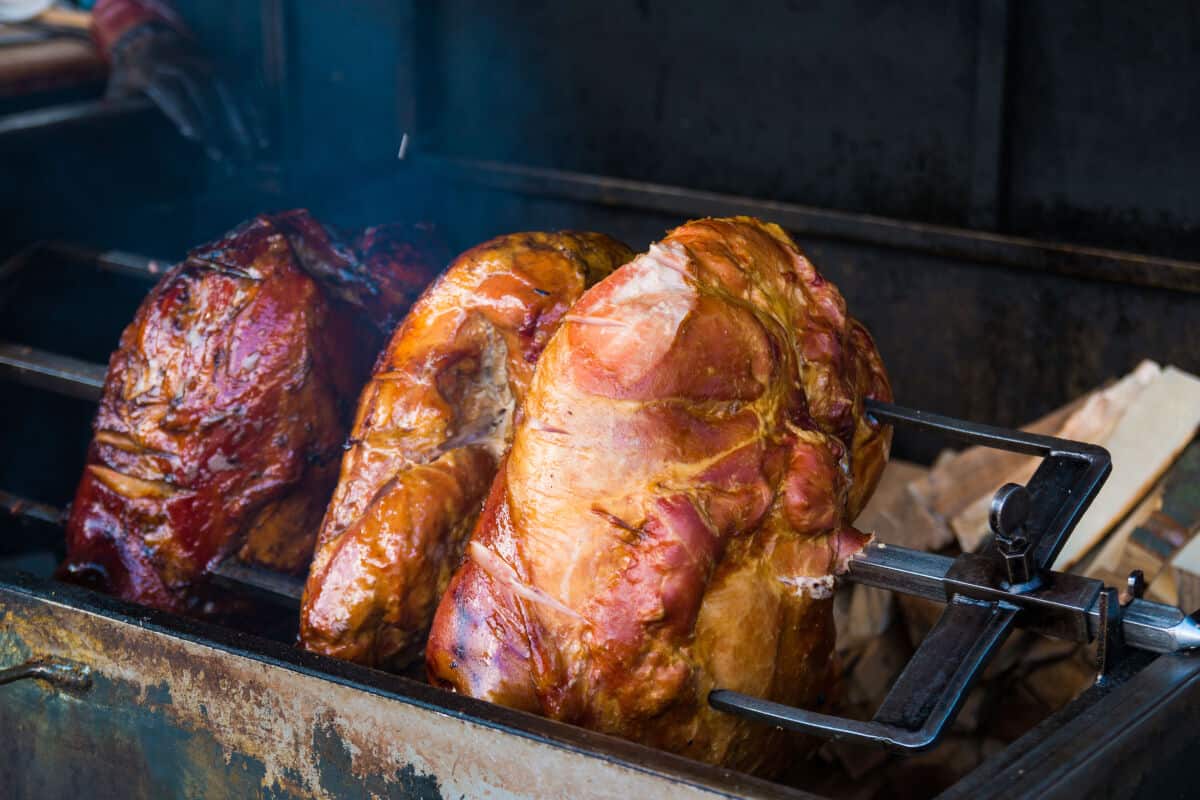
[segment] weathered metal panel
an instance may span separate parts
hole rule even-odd
[[[267,641],[180,621],[72,588],[5,575],[0,580],[0,668],[37,658],[62,659],[91,668],[92,688],[79,693],[31,680],[0,686],[0,767],[7,797],[237,798],[382,797],[439,798],[597,797],[602,798],[761,796],[804,798],[808,795],[578,729],[460,697],[412,681],[320,658]]]

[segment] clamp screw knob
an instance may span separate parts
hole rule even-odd
[[[1022,549],[1021,545],[1026,544],[1020,532],[1028,518],[1031,506],[1031,499],[1028,491],[1023,485],[1008,483],[1001,487],[992,498],[989,516],[989,523],[992,530],[996,535],[998,544],[1009,542],[1017,546],[1012,549]]]
[[[989,515],[989,523],[994,535],[996,549],[1003,558],[1010,585],[1027,585],[1034,577],[1030,542],[1025,530],[1025,524],[1029,516],[1031,505],[1030,493],[1023,485],[1008,483],[1001,487],[993,497]]]

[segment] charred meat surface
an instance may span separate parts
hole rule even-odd
[[[339,243],[304,211],[252,219],[219,241],[193,250],[186,260],[167,273],[142,304],[111,358],[86,464],[67,525],[68,555],[58,574],[129,600],[175,612],[201,613],[214,608],[203,577],[220,560],[236,552],[247,561],[290,573],[303,573],[311,557],[317,527],[333,485],[354,398],[371,365],[389,315],[398,313],[377,297],[405,304],[401,287],[430,279],[436,268],[436,253],[414,253],[407,261],[386,248],[371,262]],[[359,275],[338,282],[337,291],[328,289],[332,275]],[[375,236],[399,236],[400,230],[376,229]]]
[[[377,329],[381,346],[429,283],[446,265],[449,258],[446,246],[430,223],[395,223],[368,228],[349,237],[339,238],[306,211],[294,210],[272,216],[271,221],[286,235],[301,268],[321,285],[326,294],[358,310],[359,319]]]
[[[807,707],[818,706],[831,683],[833,581],[867,537],[849,525],[871,493],[886,461],[892,431],[867,418],[864,398],[890,399],[889,383],[874,345],[864,327],[847,315],[843,299],[777,226],[739,218],[690,222],[594,287],[574,306],[542,355],[515,427],[513,444],[435,618],[425,654],[431,682],[465,694],[614,734],[713,763],[769,774],[789,752],[787,734],[711,710],[705,697],[716,686]]]
[[[524,395],[542,350],[568,310],[587,288],[633,256],[627,247],[599,233],[518,233],[498,238],[463,253],[415,305],[383,353],[362,396],[336,491],[323,523],[301,610],[300,641],[309,650],[373,666],[399,669],[420,650],[435,607],[461,555],[461,547],[476,518],[499,461],[509,446],[514,412]]]

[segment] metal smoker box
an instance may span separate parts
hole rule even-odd
[[[54,538],[27,506],[23,523],[3,518],[5,563],[24,568],[0,573],[0,669],[34,663],[0,688],[0,729],[6,733],[0,767],[14,796],[231,797],[387,796],[404,797],[812,797],[804,791],[693,762],[630,743],[436,690],[420,682],[300,652],[284,643],[146,610],[47,579]],[[1147,355],[1200,371],[1200,354],[1183,333],[1200,315],[1200,265],[963,231],[548,170],[428,159],[354,187],[390,211],[418,201],[418,211],[434,219],[457,219],[450,236],[457,247],[515,228],[569,227],[603,229],[640,246],[686,217],[747,213],[776,221],[791,229],[822,270],[837,282],[879,342],[904,404],[1009,425],[1034,416]],[[1131,657],[1108,684],[1088,691],[945,792],[944,797],[1179,796],[1186,793],[1200,738],[1190,734],[1200,711],[1200,656]],[[84,435],[97,373],[78,368],[115,344],[114,331],[48,331],[39,323],[56,305],[51,277],[39,308],[14,304],[20,288],[5,289],[0,368],[23,384],[4,383],[6,417],[0,457],[10,475],[27,463],[74,485],[87,438],[52,459],[29,455],[40,443],[21,436],[37,416],[64,415],[40,423]],[[144,261],[113,253],[87,256],[45,246],[25,253],[45,264],[87,261],[101,278],[80,282],[91,292],[137,300],[128,274],[144,271]],[[91,340],[58,362],[28,357],[55,336]],[[901,433],[895,446],[911,457],[930,457],[936,444]],[[1116,317],[1133,321],[1133,333],[1116,339],[1108,329]],[[930,297],[945,325],[929,325]]]

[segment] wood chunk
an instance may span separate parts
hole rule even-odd
[[[884,791],[883,784],[885,777],[882,769],[876,769],[858,778],[853,778],[840,769],[832,769],[826,765],[821,765],[820,770],[811,768],[804,770],[793,768],[784,773],[780,782],[788,786],[800,786],[820,797],[836,798],[840,800],[877,800],[888,796]],[[822,754],[828,753],[828,761],[833,764],[842,765],[827,744],[822,750]],[[859,746],[858,750],[865,756],[867,748]],[[813,758],[813,764],[818,764],[817,760]],[[871,748],[879,752],[880,748]]]
[[[866,507],[854,523],[858,529],[873,534],[881,541],[915,549],[936,550],[948,544],[950,540],[942,535],[937,524],[918,506],[907,488],[915,481],[923,479],[929,474],[929,470],[913,463],[894,459],[886,467],[879,485]]]
[[[1174,555],[1187,541],[1186,531],[1175,524],[1173,520],[1160,512],[1156,512],[1142,524],[1137,527],[1130,536],[1118,572],[1127,575],[1136,570],[1141,570],[1146,581],[1152,581],[1170,562]]]
[[[848,676],[846,698],[849,703],[866,707],[873,711],[880,703],[909,659],[911,651],[902,631],[894,627],[885,634],[874,639],[865,649]]]
[[[1099,580],[1106,586],[1117,588],[1119,591],[1124,589],[1126,585],[1128,577],[1128,573],[1120,573],[1114,570],[1107,570],[1100,568],[1090,568],[1087,572],[1087,577]]]
[[[921,495],[929,501],[929,508],[936,513],[949,517],[957,514],[983,493],[993,488],[994,477],[1006,474],[1022,464],[1029,456],[982,446],[972,446],[950,457],[942,456],[920,488]],[[1083,405],[1086,398],[1080,398],[1023,427],[1026,432],[1052,435],[1061,427],[1073,412]]]
[[[860,585],[843,585],[835,597],[834,615],[837,634],[837,648],[842,651],[857,650],[884,633],[891,624],[894,616],[894,602],[893,593],[887,590]]]
[[[908,486],[909,501],[898,506],[903,515],[900,519],[902,530],[916,532],[913,536],[898,537],[892,541],[884,540],[891,544],[896,544],[916,549],[922,549],[934,552],[944,549],[954,542],[954,536],[944,516],[930,510],[928,502],[922,493],[921,481],[916,481]]]
[[[1112,433],[1123,416],[1161,372],[1157,364],[1146,361],[1131,373],[1107,388],[1087,394],[1063,420],[1059,428],[1048,433],[1060,438],[1091,443],[1103,443]],[[1017,459],[1006,462],[1014,465],[1007,473],[993,478],[994,482],[990,489],[976,498],[950,521],[951,527],[962,549],[967,552],[975,552],[990,532],[988,520],[992,496],[996,488],[1006,483],[1027,484],[1040,464],[1041,458],[1013,454]]]
[[[890,762],[885,769],[887,776],[886,793],[881,796],[896,800],[927,798],[947,789],[955,782],[976,768],[982,760],[981,741],[976,737],[950,734],[936,747],[923,752],[909,755]]]
[[[1003,481],[1003,477],[1025,462],[1028,456],[976,445],[960,452],[943,451],[927,476],[910,484],[909,491],[935,532],[934,537],[943,546],[953,541],[954,535],[948,522],[986,492],[989,496]],[[1085,398],[1080,398],[1024,427],[1027,432],[1052,435],[1061,427],[1073,412],[1083,405]]]
[[[908,484],[926,476],[930,470],[920,465],[899,459],[892,459],[887,463],[876,488],[869,501],[854,523],[855,527],[862,531],[875,534],[885,541],[891,541],[888,536],[896,533],[897,521],[893,515],[893,507],[898,501],[907,500],[906,491]]]
[[[1006,679],[1009,673],[1016,672],[1025,660],[1036,640],[1042,638],[1039,634],[1023,630],[1017,630],[1011,635],[988,665],[982,677],[983,681],[990,683]]]
[[[1005,694],[1002,706],[989,720],[988,732],[990,736],[1011,742],[1023,735],[1046,718],[1052,709],[1040,699],[1021,680],[1007,685],[1003,688]]]
[[[1200,528],[1200,440],[1192,442],[1172,467],[1164,479],[1165,486],[1161,513],[1192,534],[1197,533]]]
[[[1169,568],[1163,570],[1147,588],[1145,595],[1147,599],[1173,606],[1182,607],[1179,597],[1173,569]]]
[[[859,780],[865,775],[883,765],[889,758],[887,751],[880,747],[864,747],[861,743],[833,741],[826,744],[822,749],[828,751],[847,774],[854,780]]]
[[[1075,658],[1065,657],[1036,668],[1024,679],[1025,686],[1043,703],[1051,710],[1056,710],[1064,706],[1092,684],[1095,678],[1096,671],[1094,667],[1089,668]]]
[[[1139,503],[1135,508],[1117,527],[1101,546],[1095,549],[1086,563],[1082,564],[1080,570],[1084,575],[1108,580],[1108,576],[1120,574],[1125,550],[1132,532],[1151,514],[1161,508],[1163,484],[1161,480]],[[1126,571],[1119,580],[1123,582],[1128,574]]]
[[[974,733],[979,730],[981,721],[989,700],[989,687],[982,685],[977,685],[969,693],[953,723],[952,731],[967,734]]]
[[[106,65],[91,40],[65,36],[56,36],[40,41],[13,45],[0,48],[0,94],[13,94],[35,90],[62,88],[102,80],[107,72]],[[14,31],[19,32],[26,29],[13,27]]]
[[[1187,613],[1193,613],[1200,609],[1200,537],[1196,537],[1177,554],[1171,565],[1170,575],[1175,593],[1175,604]]]
[[[908,595],[896,595],[895,599],[910,643],[914,648],[919,645],[939,618],[944,608],[944,604]]]
[[[1171,557],[1170,569],[1164,570],[1156,580],[1152,582],[1147,593],[1148,597],[1177,605],[1189,613],[1200,608],[1200,535],[1200,480],[1200,440],[1192,442],[1164,478],[1161,508],[1147,523],[1147,535],[1172,542],[1182,539],[1188,542]]]
[[[1008,743],[998,738],[984,738],[981,743],[981,754],[984,761],[997,755],[1007,748]]]
[[[1122,417],[1104,443],[1113,456],[1113,472],[1061,551],[1053,568],[1061,570],[1073,566],[1121,519],[1133,508],[1191,440],[1200,422],[1200,379],[1168,366],[1145,389],[1139,398]]]

